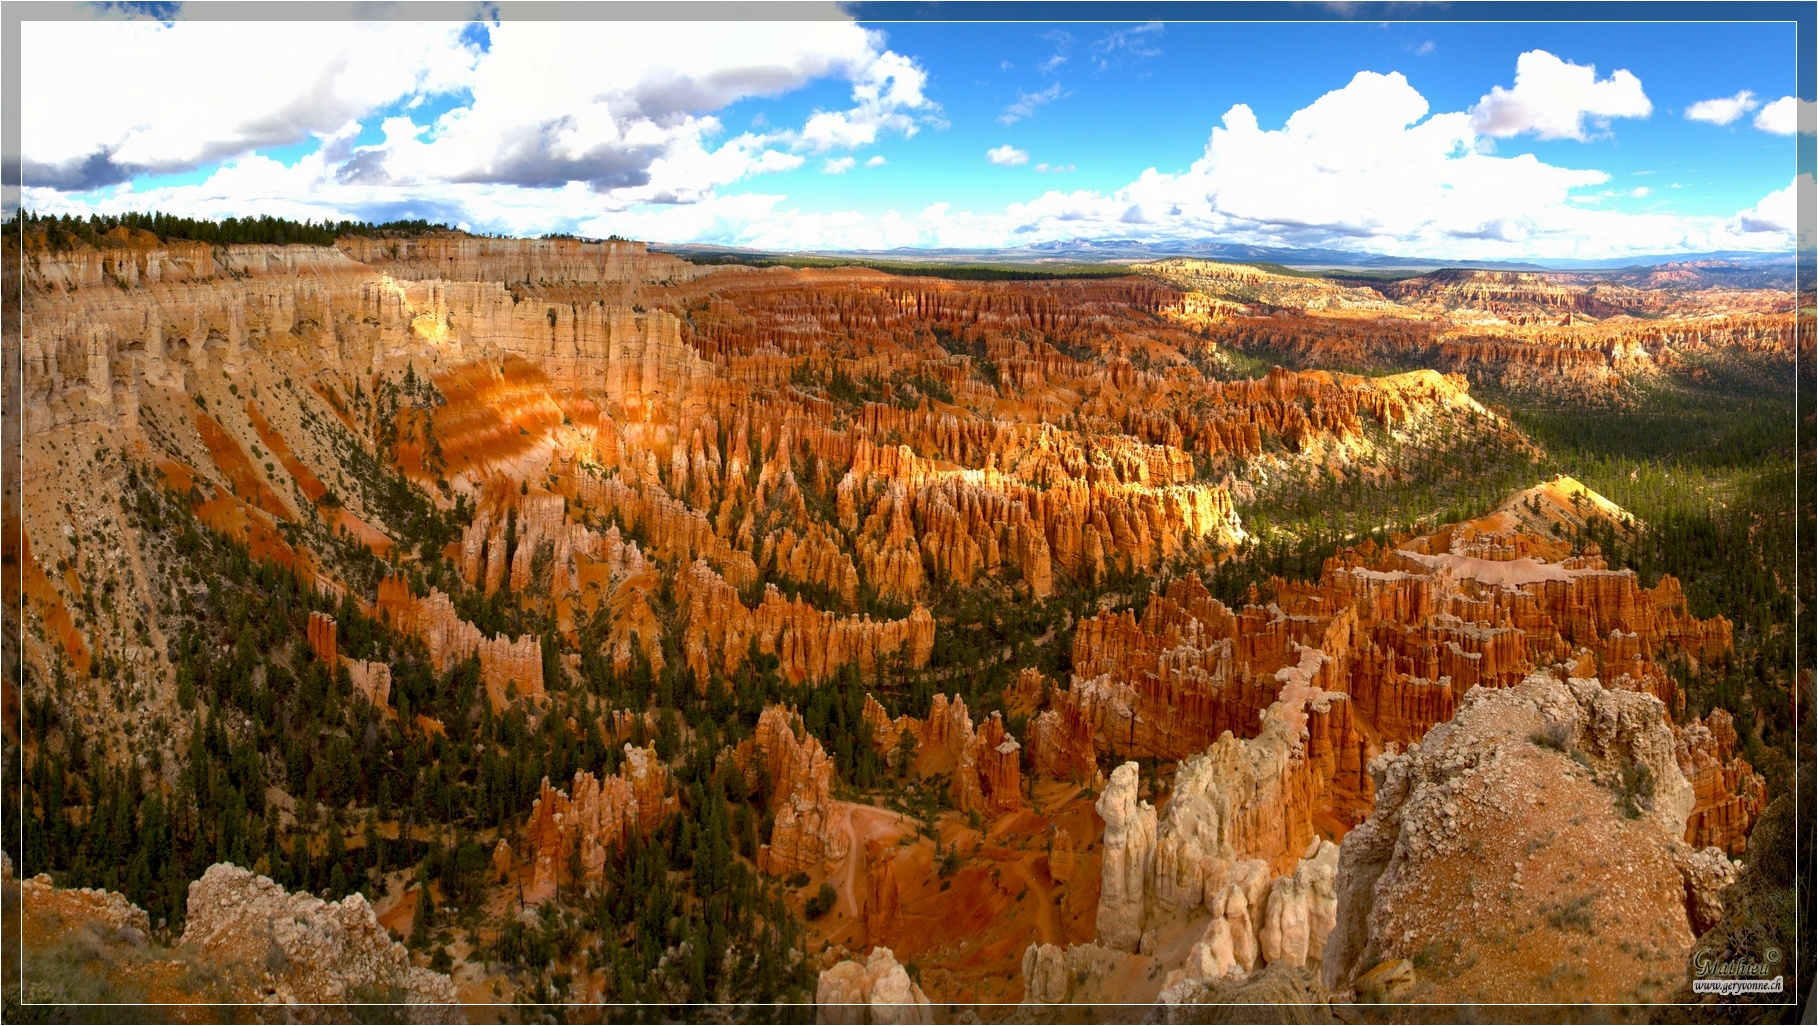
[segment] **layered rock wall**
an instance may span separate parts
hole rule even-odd
[[[510,640],[504,636],[482,637],[479,629],[456,614],[452,599],[433,586],[421,600],[412,594],[407,581],[394,574],[379,584],[377,609],[395,629],[423,640],[438,673],[469,657],[478,657],[482,679],[495,712],[503,709],[520,698],[537,704],[546,701],[541,644],[533,634]]]
[[[1736,736],[1731,715],[1723,709],[1712,709],[1702,721],[1694,719],[1677,731],[1676,762],[1694,789],[1694,807],[1687,821],[1684,841],[1696,849],[1714,847],[1731,856],[1740,856],[1746,847],[1749,831],[1767,806],[1766,780],[1735,752]]]
[[[759,653],[777,655],[783,675],[793,683],[827,680],[843,666],[855,663],[862,676],[874,676],[889,658],[899,658],[906,669],[918,669],[926,665],[934,644],[934,618],[918,604],[907,618],[874,622],[868,615],[844,616],[817,608],[801,598],[785,599],[777,587],[769,585],[756,608],[745,606],[736,589],[702,560],[697,560],[681,574],[676,589],[688,623],[687,660],[703,690],[713,672],[733,674],[755,640]]]

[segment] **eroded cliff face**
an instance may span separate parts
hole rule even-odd
[[[451,598],[432,586],[422,599],[412,595],[408,583],[398,576],[389,576],[379,583],[377,604],[380,615],[400,631],[422,640],[437,671],[444,672],[465,659],[477,659],[490,703],[497,712],[521,698],[533,703],[545,700],[542,654],[537,638],[527,635],[514,639],[499,635],[484,637],[475,625],[458,617]]]
[[[1261,381],[1213,381],[1195,369],[1196,335],[1156,319],[1180,294],[1144,281],[976,284],[896,279],[873,273],[698,268],[629,243],[528,242],[448,236],[346,240],[339,248],[159,246],[29,253],[25,285],[32,305],[18,353],[29,475],[46,487],[19,511],[35,568],[73,566],[75,576],[29,573],[35,615],[56,638],[29,656],[134,665],[145,715],[173,718],[167,632],[182,620],[131,516],[92,499],[148,470],[154,485],[184,495],[203,524],[300,573],[334,603],[347,591],[425,642],[437,671],[476,655],[495,710],[548,691],[538,639],[479,627],[452,611],[458,590],[510,591],[517,604],[554,619],[560,648],[600,643],[614,672],[662,667],[671,630],[700,690],[733,672],[755,642],[791,682],[820,681],[851,665],[866,677],[927,662],[937,629],[927,605],[939,588],[999,587],[1040,600],[1058,588],[1213,555],[1244,537],[1224,478],[1249,462],[1363,465],[1382,460],[1386,436],[1495,421],[1455,383],[1428,373],[1383,380],[1278,370]],[[406,529],[376,473],[398,472],[439,506],[471,509],[455,553],[397,551]],[[129,589],[149,635],[82,615],[79,593],[104,582]],[[345,544],[424,571],[446,554],[458,575],[374,581]],[[84,562],[70,516],[104,521],[120,555]],[[657,608],[671,574],[686,615]],[[67,458],[104,449],[111,457],[97,468]],[[368,672],[362,691],[385,690]]]
[[[612,240],[603,243],[566,239],[498,239],[474,237],[456,233],[440,233],[412,238],[343,237],[335,247],[354,260],[402,279],[501,282],[509,285],[553,282],[633,288],[688,280],[704,270],[677,258],[651,253],[643,242]]]
[[[744,778],[750,791],[759,789],[761,780],[768,789],[768,805],[775,818],[771,836],[757,853],[758,868],[774,876],[786,876],[801,872],[816,872],[848,856],[846,835],[833,829],[832,764],[817,738],[807,733],[798,713],[774,706],[762,712],[753,735],[725,755],[728,761]]]
[[[827,680],[842,666],[855,663],[863,676],[874,676],[888,658],[895,656],[914,670],[926,665],[934,643],[934,623],[927,610],[919,606],[905,619],[874,622],[868,615],[842,616],[799,599],[787,600],[774,584],[767,587],[762,601],[754,609],[741,603],[736,590],[702,561],[696,561],[682,575],[677,587],[690,627],[688,662],[703,687],[713,673],[729,674],[744,660],[754,642],[759,653],[778,656],[784,675],[793,682]]]
[[[872,745],[890,766],[905,757],[911,759],[917,776],[948,775],[950,782],[949,800],[955,811],[993,816],[1015,812],[1025,807],[1019,742],[1006,730],[1001,713],[993,712],[976,730],[963,699],[936,694],[925,720],[903,715],[892,721],[879,703],[867,694],[863,715]],[[903,737],[909,737],[910,747],[904,748]]]
[[[1567,478],[1518,494],[1492,515],[1378,548],[1371,543],[1332,556],[1317,583],[1277,582],[1273,601],[1234,611],[1212,598],[1196,577],[1179,578],[1149,601],[1140,620],[1125,611],[1083,620],[1075,636],[1073,686],[1054,692],[1030,730],[1035,765],[1056,776],[1081,774],[1088,748],[1114,755],[1177,760],[1204,749],[1226,730],[1246,736],[1289,677],[1303,676],[1346,698],[1377,742],[1407,743],[1451,716],[1459,698],[1473,686],[1511,687],[1539,664],[1567,663],[1678,706],[1677,686],[1656,659],[1663,654],[1697,663],[1730,651],[1730,624],[1721,617],[1701,621],[1689,615],[1678,582],[1669,576],[1645,590],[1632,571],[1609,571],[1598,554],[1578,554],[1535,528],[1625,515]],[[1357,779],[1363,763],[1356,753],[1343,757],[1347,772]]]
[[[1766,809],[1767,795],[1764,778],[1735,753],[1736,736],[1731,715],[1724,709],[1712,709],[1702,721],[1693,719],[1677,732],[1675,751],[1678,765],[1693,787],[1695,802],[1687,821],[1685,841],[1696,849],[1714,847],[1733,857],[1744,852],[1751,827]]]
[[[1337,848],[1318,831],[1330,828],[1336,767],[1329,740],[1334,722],[1347,726],[1343,695],[1325,692],[1299,674],[1283,683],[1282,696],[1263,712],[1258,736],[1241,740],[1228,732],[1206,751],[1181,762],[1161,814],[1137,797],[1137,764],[1125,763],[1116,769],[1096,806],[1106,825],[1097,943],[1108,948],[1163,956],[1162,965],[1175,961],[1184,946],[1187,960],[1170,984],[1211,981],[1277,962],[1301,968],[1318,959],[1332,926]],[[1319,657],[1309,649],[1308,665]],[[1353,730],[1344,730],[1359,745]]]

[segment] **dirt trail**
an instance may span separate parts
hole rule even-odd
[[[857,920],[862,913],[863,883],[859,878],[866,861],[865,844],[869,838],[897,833],[892,829],[902,825],[903,817],[897,813],[857,804],[842,802],[837,804],[839,817],[834,828],[845,833],[847,844],[847,855],[842,866],[829,879],[843,900],[843,906],[849,916]]]
[[[842,810],[839,828],[845,832],[847,840],[847,854],[840,872],[841,882],[835,885],[842,897],[848,915],[856,920],[860,915],[856,881],[857,867],[864,861],[865,855],[856,829],[852,821],[853,807],[849,805]]]
[[[1020,859],[1013,864],[1017,873],[1027,886],[1029,890],[1037,895],[1037,921],[1040,944],[1060,944],[1059,932],[1055,919],[1055,910],[1050,888],[1040,882],[1039,874],[1035,873],[1027,861]]]

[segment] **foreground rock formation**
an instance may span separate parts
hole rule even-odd
[[[888,947],[878,946],[864,960],[852,959],[842,961],[820,974],[816,997],[817,1023],[930,1024],[934,1022],[932,1006],[920,987],[914,983]]]
[[[1348,885],[1335,841],[1370,836],[1358,823],[1395,835],[1382,767],[1409,751],[1441,742],[1463,711],[1538,686],[1534,666],[1553,665],[1560,676],[1605,667],[1619,674],[1608,691],[1594,681],[1580,688],[1596,742],[1572,734],[1557,751],[1597,750],[1601,787],[1622,774],[1647,795],[1665,874],[1649,883],[1652,899],[1680,912],[1650,951],[1676,951],[1712,917],[1716,890],[1731,872],[1723,845],[1746,832],[1761,809],[1761,778],[1729,748],[1727,717],[1675,727],[1669,708],[1678,692],[1653,657],[1662,652],[1693,661],[1721,656],[1730,645],[1728,622],[1692,620],[1671,577],[1650,590],[1533,528],[1603,518],[1621,524],[1622,512],[1571,480],[1523,492],[1487,518],[1334,556],[1315,585],[1276,584],[1274,602],[1234,612],[1210,597],[1196,577],[1179,578],[1149,601],[1142,618],[1110,613],[1082,622],[1076,637],[1072,687],[1052,691],[1030,727],[1035,766],[1040,773],[1078,781],[1094,768],[1099,751],[1167,760],[1177,764],[1159,809],[1143,799],[1137,763],[1118,765],[1096,802],[1104,827],[1096,944],[1108,951],[1138,952],[1166,971],[1163,999],[1183,1000],[1268,965],[1321,969],[1333,952],[1339,890]],[[1377,964],[1421,953],[1401,943],[1327,981],[1339,990]]]
[[[1278,962],[1297,967],[1319,960],[1333,923],[1338,848],[1314,836],[1304,847],[1303,857],[1278,871],[1282,794],[1268,791],[1280,778],[1283,766],[1269,766],[1263,745],[1232,741],[1182,765],[1163,816],[1135,798],[1136,764],[1119,766],[1097,804],[1106,824],[1104,870],[1098,914],[1098,944],[1112,949],[1154,952],[1189,944],[1187,979],[1202,983]]]
[[[326,902],[305,893],[292,894],[266,878],[227,863],[213,865],[189,890],[187,923],[169,951],[154,946],[148,915],[112,891],[57,889],[45,876],[13,883],[9,862],[2,880],[22,916],[22,926],[40,952],[77,933],[86,934],[91,971],[118,974],[106,982],[148,1004],[178,1006],[199,1002],[283,1007],[283,1015],[296,1021],[332,1021],[354,1004],[390,1004],[409,1022],[462,1022],[455,989],[447,976],[413,965],[404,947],[391,940],[362,896],[355,894],[339,902]]]
[[[1674,758],[1675,737],[1662,704],[1651,695],[1604,688],[1597,680],[1535,674],[1511,689],[1476,689],[1466,696],[1455,717],[1400,754],[1386,754],[1371,763],[1378,799],[1372,816],[1344,838],[1338,877],[1337,926],[1326,951],[1324,983],[1340,990],[1374,966],[1419,955],[1421,999],[1473,1001],[1644,1001],[1665,999],[1694,937],[1715,923],[1722,912],[1718,894],[1739,868],[1715,847],[1697,851],[1682,841],[1696,796]],[[1571,952],[1591,943],[1606,949],[1591,972]]]
[[[1123,998],[1128,981],[1122,978],[1127,972],[1126,957],[1116,950],[1093,943],[1062,947],[1050,944],[1032,945],[1025,951],[1022,968],[1026,1004],[1084,1004],[1115,1003]]]
[[[457,1001],[448,977],[411,965],[405,949],[387,936],[363,897],[356,894],[333,904],[305,894],[290,894],[266,878],[225,863],[214,866],[190,888],[188,917],[180,945],[194,947],[224,965],[242,964],[248,972],[266,972],[265,1000],[279,1004],[381,1002],[409,1005],[447,1005]]]

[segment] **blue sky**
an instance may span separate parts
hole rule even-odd
[[[29,206],[53,212],[155,207],[205,216],[270,213],[296,217],[436,217],[511,235],[561,231],[787,249],[1010,246],[1078,237],[1226,241],[1477,259],[1579,257],[1719,249],[1786,250],[1793,242],[1795,36],[1791,24],[1198,23],[681,25],[428,25],[368,23],[291,26],[140,22],[27,26],[24,128]],[[194,82],[184,104],[167,95],[69,91],[66,78],[32,75],[33,31],[62,33],[120,69],[113,82],[232,42],[259,61]]]
[[[1590,143],[1525,140],[1499,145],[1500,153],[1532,152],[1549,163],[1606,170],[1619,178],[1639,171],[1698,181],[1699,190],[1668,198],[1686,213],[1731,214],[1788,182],[1792,139],[1752,130],[1743,122],[1722,127],[1688,121],[1676,113],[1693,102],[1746,89],[1771,98],[1793,92],[1792,35],[1782,27],[1743,24],[1654,33],[1639,41],[1632,26],[1329,24],[1166,25],[1141,37],[1144,57],[1125,53],[1099,68],[1090,46],[1113,32],[1107,26],[988,26],[958,47],[950,25],[888,25],[891,46],[930,58],[929,95],[941,102],[953,129],[879,150],[902,152],[891,185],[934,203],[959,178],[970,187],[966,199],[980,205],[1010,203],[1051,182],[1033,178],[1029,167],[991,175],[968,166],[988,147],[1008,143],[1030,152],[1031,160],[1077,167],[1066,187],[1114,190],[1150,167],[1180,171],[1203,153],[1209,130],[1232,104],[1248,103],[1264,127],[1279,127],[1289,115],[1363,71],[1402,72],[1437,111],[1468,110],[1492,85],[1507,84],[1519,53],[1538,48],[1607,73],[1625,67],[1640,77],[1658,111],[1648,118],[1624,120]],[[1058,84],[1061,95],[1008,127],[997,120],[1021,96],[1042,94]],[[742,104],[786,118],[790,99]],[[861,201],[863,186],[835,192],[829,202]],[[1058,53],[1068,60],[1050,72],[1042,66]],[[1072,45],[1056,45],[1056,31],[1072,37]]]

